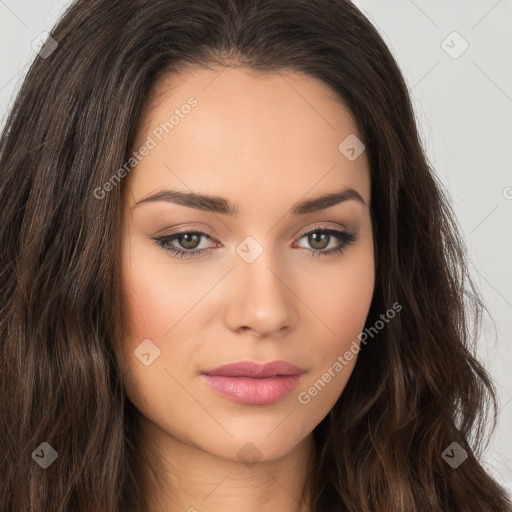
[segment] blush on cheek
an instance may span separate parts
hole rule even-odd
[[[145,282],[136,278],[135,273],[130,276],[125,276],[125,280],[123,286],[123,298],[125,326],[125,330],[128,334],[130,339],[135,345],[133,348],[144,339],[148,338],[153,340],[161,337],[170,327],[160,326],[158,320],[159,303],[146,287]]]

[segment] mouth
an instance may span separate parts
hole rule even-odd
[[[289,395],[304,375],[305,370],[288,362],[279,360],[263,364],[250,361],[244,361],[226,364],[201,372],[201,377],[215,392],[233,401],[250,405],[266,405],[274,403]]]
[[[251,361],[243,361],[226,364],[201,372],[206,375],[232,377],[265,378],[279,376],[294,376],[302,374],[305,370],[286,361],[281,360],[277,360],[266,363],[259,363]]]

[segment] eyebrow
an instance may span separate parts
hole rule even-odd
[[[239,212],[238,206],[221,197],[173,190],[163,190],[146,197],[136,202],[134,208],[144,203],[164,201],[179,205],[214,213],[222,214],[230,216],[237,216]],[[351,188],[345,188],[337,192],[322,195],[318,197],[302,201],[294,205],[291,210],[293,215],[303,215],[322,210],[346,201],[353,200],[366,205],[365,201],[357,191]]]

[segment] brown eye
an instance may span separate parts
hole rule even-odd
[[[186,231],[152,239],[154,242],[165,250],[172,253],[178,257],[183,258],[188,258],[200,256],[204,253],[208,252],[211,248],[204,248],[198,249],[202,239],[211,240],[211,238],[207,233],[192,231]]]
[[[181,246],[186,249],[192,249],[190,250],[196,249],[200,242],[202,237],[200,233],[193,233],[184,233],[177,236],[176,239]]]
[[[306,239],[309,247],[297,246],[310,252],[312,256],[333,255],[340,254],[352,243],[358,239],[356,231],[344,231],[332,229],[321,228],[317,228],[302,235],[299,240]],[[211,237],[206,233],[194,231],[184,231],[152,239],[158,246],[180,258],[188,258],[199,257],[209,252],[212,248],[198,248],[203,238],[212,241]],[[328,248],[334,242],[334,247]]]
[[[315,249],[319,250],[323,250],[327,247],[331,237],[328,233],[322,232],[313,232],[308,235],[308,243]]]
[[[310,251],[315,256],[342,254],[343,250],[358,239],[356,231],[344,231],[332,229],[321,228],[314,228],[316,229],[303,234],[299,239],[307,238],[307,243],[309,247],[299,246],[300,247]],[[334,247],[327,249],[334,242]]]

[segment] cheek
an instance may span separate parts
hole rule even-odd
[[[122,344],[123,356],[127,363],[128,373],[124,376],[131,400],[142,410],[150,403],[160,400],[164,403],[169,400],[169,388],[179,388],[167,371],[169,371],[181,381],[188,368],[194,352],[194,344],[180,343],[184,333],[190,334],[187,314],[198,299],[198,289],[203,293],[200,282],[191,281],[189,274],[178,271],[176,265],[170,265],[164,252],[163,257],[147,246],[147,242],[133,237],[127,245],[122,263],[122,286],[125,334]],[[159,355],[147,367],[137,357],[143,340],[150,340],[149,350]],[[160,396],[163,384],[167,390]]]
[[[323,324],[317,327],[322,331],[323,348],[322,352],[331,356],[334,350],[342,350],[354,340],[358,341],[357,335],[362,331],[370,308],[373,296],[375,275],[374,270],[373,245],[371,237],[365,235],[353,248],[348,250],[334,266],[325,266],[314,272],[303,273],[307,276],[302,285],[302,294],[312,306],[312,310],[316,313]]]
[[[331,300],[325,305],[333,330],[341,335],[345,341],[348,334],[351,337],[360,333],[363,327],[370,308],[374,289],[374,280],[373,261],[368,261],[367,265],[363,259],[360,259],[356,265],[352,266],[345,272],[334,278],[330,288],[330,296]]]
[[[197,289],[194,293],[195,285],[186,272],[180,272],[178,266],[171,263],[165,253],[159,254],[141,237],[133,237],[126,246],[122,276],[127,326],[130,337],[140,339],[148,338],[157,340],[161,340],[186,313],[190,307],[197,299]]]
[[[176,306],[171,300],[176,300],[161,282],[156,282],[155,276],[149,272],[145,275],[132,267],[130,275],[124,279],[124,292],[126,316],[130,338],[141,338],[160,339],[164,333],[172,327]]]
[[[309,300],[322,323],[318,323],[317,333],[324,333],[314,337],[314,361],[311,374],[299,391],[298,401],[308,409],[309,413],[319,421],[333,406],[345,388],[356,363],[360,345],[359,336],[363,330],[371,304],[374,288],[374,271],[373,246],[366,237],[366,243],[358,245],[358,250],[351,251],[334,272],[330,269],[328,275],[315,275],[308,278],[308,289],[317,291],[309,294]],[[318,283],[322,283],[322,293],[319,292]],[[317,288],[311,288],[315,282]]]
[[[178,413],[180,408],[191,404],[184,404],[176,397],[180,397],[179,387],[167,372],[175,373],[175,366],[184,368],[183,361],[187,361],[187,357],[178,350],[169,351],[164,342],[165,335],[181,317],[179,304],[180,300],[173,291],[173,287],[163,279],[160,270],[153,265],[137,265],[137,259],[133,256],[129,265],[123,271],[123,289],[125,328],[125,336],[122,343],[123,356],[126,363],[123,379],[128,398],[145,417],[152,418],[165,411]],[[147,366],[137,357],[149,352],[152,362]],[[150,344],[142,345],[143,340],[151,340]],[[148,347],[141,352],[140,346]]]

